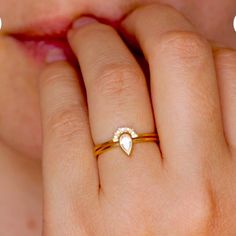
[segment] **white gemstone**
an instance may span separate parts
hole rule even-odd
[[[121,135],[119,140],[120,146],[125,153],[129,156],[131,154],[132,148],[133,145],[131,136],[128,134],[126,133]]]

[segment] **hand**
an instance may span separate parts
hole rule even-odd
[[[82,86],[74,69],[65,62],[55,62],[47,67],[40,78],[40,87],[44,142],[43,147],[44,193],[44,236],[87,235],[105,236],[182,235],[222,235],[232,236],[236,234],[236,199],[236,108],[236,52],[229,49],[219,49],[213,53],[211,46],[182,15],[170,7],[158,4],[138,8],[123,20],[122,27],[140,46],[150,67],[151,81],[152,107],[144,75],[139,65],[114,29],[109,26],[93,21],[82,24],[87,20],[83,17],[77,27],[71,30],[68,36],[70,44],[80,64],[87,95],[87,104],[82,93]],[[118,148],[114,148],[102,154],[96,159],[93,151],[94,145],[109,141],[116,129],[125,126],[132,127],[139,133],[153,133],[156,125],[160,141],[160,147],[155,142],[135,144],[131,159]]]

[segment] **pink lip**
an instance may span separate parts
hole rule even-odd
[[[55,18],[47,19],[42,19],[38,21],[32,22],[31,23],[26,25],[19,29],[15,32],[12,34],[34,37],[48,37],[53,38],[51,37],[58,38],[63,38],[65,37],[67,32],[71,26],[73,19],[69,19],[64,17],[53,17]]]
[[[60,50],[62,55],[71,63],[76,63],[76,59],[68,43],[67,38],[67,32],[71,25],[71,21],[63,19],[56,19],[52,20],[42,21],[38,23],[34,23],[17,32],[9,34],[22,44],[27,51],[37,60],[44,61],[47,56],[48,52],[54,49]]]
[[[46,37],[36,37],[38,38],[20,35],[15,35],[14,38],[18,40],[30,54],[32,56],[37,60],[41,61],[45,61],[46,58],[49,52],[50,51],[55,49],[59,50],[66,60],[73,64],[76,63],[76,59],[74,54],[70,47],[66,38]]]

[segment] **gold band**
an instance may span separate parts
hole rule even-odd
[[[106,151],[107,151],[112,148],[118,146],[129,156],[131,155],[134,143],[147,142],[159,142],[158,136],[156,133],[152,133],[136,134],[134,130],[129,128],[119,128],[115,133],[113,139],[110,141],[106,142],[102,144],[96,145],[94,149],[95,155],[97,157]]]

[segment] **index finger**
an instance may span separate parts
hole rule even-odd
[[[74,214],[73,209],[78,208],[82,211],[81,207],[85,201],[93,205],[96,201],[95,197],[98,192],[99,187],[99,183],[96,160],[93,153],[93,143],[90,135],[90,131],[86,109],[86,104],[80,88],[79,80],[75,71],[67,62],[54,62],[47,66],[43,71],[39,80],[43,133],[43,168],[44,190],[44,221],[48,223],[55,235],[70,234],[71,219]],[[60,216],[65,216],[63,225],[60,224]]]

